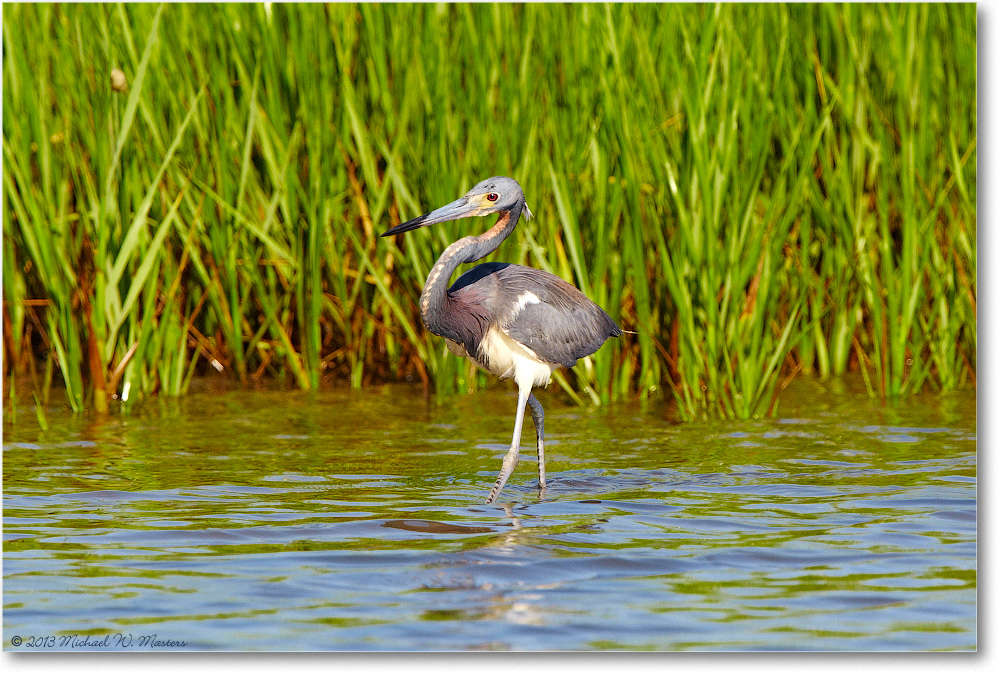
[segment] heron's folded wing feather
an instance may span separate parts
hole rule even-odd
[[[622,334],[619,327],[604,311],[576,288],[554,275],[530,268],[520,268],[517,274],[501,281],[510,284],[510,291],[519,292],[522,298],[529,293],[528,299],[514,304],[499,317],[499,327],[513,339],[530,349],[543,360],[571,367],[580,359],[593,353],[610,337]]]

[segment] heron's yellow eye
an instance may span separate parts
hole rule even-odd
[[[497,193],[492,193],[492,192],[486,195],[486,197],[488,201],[494,202],[498,200],[499,196]]]

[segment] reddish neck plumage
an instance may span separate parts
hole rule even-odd
[[[474,262],[488,255],[497,249],[503,240],[507,238],[520,218],[523,202],[518,201],[510,210],[502,212],[496,224],[482,235],[465,237],[448,246],[438,259],[429,273],[420,297],[421,314],[424,323],[431,332],[446,337],[452,337],[445,334],[440,315],[446,310],[448,300],[447,291],[451,277],[460,264]]]

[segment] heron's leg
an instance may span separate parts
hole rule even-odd
[[[544,443],[544,412],[540,403],[534,395],[530,394],[526,402],[530,405],[533,420],[536,432],[538,462],[539,488],[544,489],[546,485],[545,474]]]
[[[518,463],[519,448],[525,405],[530,394],[530,384],[526,387],[519,386],[518,404],[511,447],[503,460],[501,471],[487,498],[486,503],[492,503],[496,498],[513,472]]]

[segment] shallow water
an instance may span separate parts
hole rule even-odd
[[[976,648],[976,424],[974,395],[922,398],[891,405],[873,402],[841,383],[798,382],[784,395],[777,419],[676,425],[666,421],[666,405],[623,404],[587,410],[567,404],[552,390],[538,395],[546,409],[548,490],[537,494],[532,425],[526,422],[521,463],[496,506],[482,504],[509,443],[515,395],[503,387],[435,405],[410,386],[389,386],[358,392],[206,392],[175,400],[154,400],[128,418],[75,416],[50,407],[48,432],[40,432],[32,406],[4,410],[4,650],[645,650],[967,650]]]

